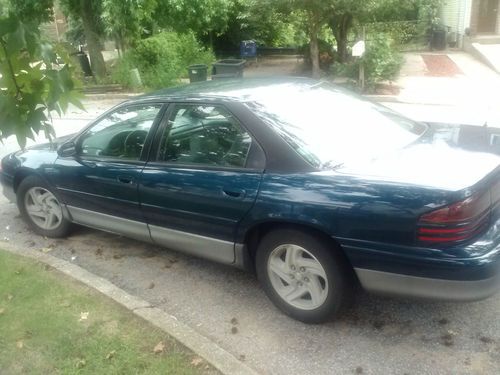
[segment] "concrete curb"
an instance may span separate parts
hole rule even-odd
[[[93,274],[79,266],[34,249],[25,249],[4,241],[0,241],[0,248],[15,254],[33,259],[48,265],[69,276],[97,290],[133,312],[133,313],[159,328],[204,359],[218,370],[224,374],[256,375],[259,374],[208,338],[197,332],[185,324],[180,322],[173,316],[154,306],[142,299],[129,294],[107,280]]]

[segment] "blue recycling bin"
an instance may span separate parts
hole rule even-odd
[[[255,58],[257,55],[257,46],[255,41],[251,40],[245,40],[247,41],[242,41],[240,44],[240,54],[241,58]]]

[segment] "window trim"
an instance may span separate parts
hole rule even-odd
[[[245,124],[225,104],[220,102],[198,101],[171,101],[167,103],[167,107],[163,115],[163,118],[155,133],[155,141],[150,151],[150,156],[148,160],[148,166],[164,167],[176,169],[180,169],[222,171],[229,171],[247,173],[261,173],[265,170],[266,160],[265,152],[255,137]],[[161,144],[164,136],[170,132],[173,124],[169,120],[176,107],[183,106],[204,106],[221,107],[231,115],[237,122],[241,129],[247,133],[251,138],[251,142],[245,164],[245,166],[241,167],[213,165],[200,164],[194,163],[179,163],[160,160]],[[261,162],[261,166],[257,168],[248,167],[249,160],[254,159],[258,159],[260,155]]]
[[[166,111],[168,107],[167,103],[157,100],[152,101],[134,102],[133,103],[127,102],[121,103],[113,107],[99,116],[83,129],[77,136],[74,141],[76,145],[76,159],[81,160],[95,162],[118,163],[122,163],[136,165],[142,165],[146,163],[151,149],[154,142],[154,136],[162,122]],[[156,104],[159,108],[158,112],[149,130],[142,150],[138,159],[130,159],[92,155],[86,155],[81,153],[82,149],[82,144],[84,136],[95,126],[110,115],[125,108],[130,108],[146,106],[148,105],[155,106]]]

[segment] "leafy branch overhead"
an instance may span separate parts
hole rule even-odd
[[[69,103],[82,107],[71,76],[71,68],[69,64],[69,57],[59,51],[59,57],[63,60],[62,64],[58,64],[58,56],[51,45],[42,41],[36,24],[25,24],[14,14],[0,17],[0,140],[15,134],[21,147],[25,147],[27,138],[33,139],[35,135],[43,131],[48,139],[55,135],[51,122],[51,111],[56,111],[59,115],[66,110]]]

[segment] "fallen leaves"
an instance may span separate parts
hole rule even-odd
[[[53,243],[50,244],[46,247],[40,249],[41,252],[46,253],[50,252],[51,251],[55,248],[55,244]]]
[[[80,359],[76,362],[75,366],[77,369],[81,369],[81,368],[85,367],[86,363],[86,360],[84,359]]]
[[[79,321],[81,322],[87,320],[88,320],[89,312],[81,312],[80,315]]]
[[[195,356],[191,361],[191,365],[195,367],[197,367],[203,363],[203,359],[201,357]]]
[[[165,343],[162,341],[161,341],[154,347],[153,351],[156,355],[157,354],[164,352],[166,348]]]

